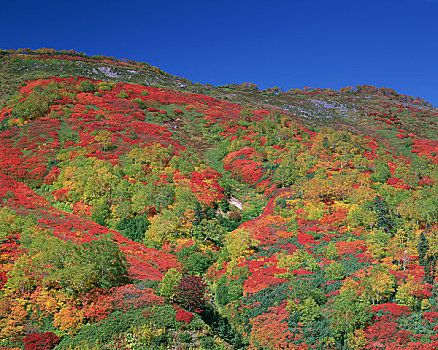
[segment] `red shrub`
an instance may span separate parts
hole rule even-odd
[[[177,293],[175,297],[175,301],[189,311],[198,312],[202,311],[206,301],[205,300],[206,285],[202,278],[202,277],[188,275],[183,277],[179,283],[177,289]]]
[[[176,321],[186,323],[190,323],[192,320],[194,316],[193,314],[187,311],[176,306],[175,308],[177,311],[176,317]]]
[[[27,335],[23,340],[25,350],[47,350],[52,349],[59,343],[60,339],[58,336],[51,332],[47,332],[45,333],[32,333]]]

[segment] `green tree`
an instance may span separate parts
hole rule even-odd
[[[193,227],[193,236],[200,240],[204,241],[202,242],[210,241],[217,245],[222,245],[222,239],[225,234],[225,230],[223,228],[220,224],[219,220],[215,218],[211,219],[212,220],[203,219],[198,225]]]
[[[80,82],[78,87],[80,91],[85,92],[91,93],[96,91],[97,89],[96,84],[95,86],[91,80],[85,80]]]
[[[111,133],[107,130],[101,130],[95,137],[95,141],[100,145],[104,152],[111,144],[112,140]]]
[[[241,109],[239,113],[240,118],[245,121],[250,122],[253,115],[253,112],[249,109]]]
[[[166,297],[169,300],[173,300],[175,296],[179,281],[181,280],[182,276],[181,272],[180,272],[174,268],[170,268],[163,277],[159,288],[158,293],[162,296]]]
[[[328,149],[330,148],[330,143],[327,137],[328,136],[324,136],[322,143],[323,148]]]
[[[375,196],[375,197],[372,203],[373,208],[377,215],[377,219],[376,226],[386,232],[392,232],[394,227],[393,213],[390,209],[386,201],[380,196]]]
[[[387,181],[392,175],[388,166],[386,162],[378,161],[376,165],[373,173],[370,177],[371,181],[377,182],[386,183]]]
[[[228,278],[226,274],[225,274],[221,276],[221,277],[218,281],[216,287],[215,299],[216,303],[220,306],[223,306],[227,304],[230,300],[228,296]]]
[[[120,231],[123,235],[132,240],[138,242],[142,242],[144,238],[146,232],[150,224],[148,218],[146,214],[138,214],[131,218],[125,218],[120,221],[116,223],[116,229]]]
[[[319,318],[321,317],[320,311],[320,307],[315,301],[312,297],[308,297],[308,298],[304,300],[303,304],[300,306],[300,310],[302,321],[306,324],[313,322]]]
[[[123,253],[110,235],[106,235],[96,240],[85,242],[82,246],[82,258],[85,263],[91,263],[94,269],[97,273],[97,282],[100,287],[105,289],[126,284],[130,282],[128,271],[128,264],[125,254]]]
[[[337,296],[332,306],[330,314],[330,318],[335,335],[343,342],[345,343],[347,339],[347,334],[366,325],[366,323],[370,320],[371,316],[368,303],[357,299],[357,295],[348,291]]]

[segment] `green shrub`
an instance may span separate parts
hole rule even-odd
[[[339,280],[344,278],[345,276],[345,269],[343,265],[337,262],[333,262],[328,266],[326,267],[325,271],[325,275],[328,280]]]
[[[374,173],[370,176],[370,180],[376,182],[386,183],[386,182],[392,175],[390,171],[389,167],[386,163],[380,162],[378,162],[375,167]]]
[[[180,332],[178,336],[179,336],[179,340],[184,343],[191,343],[193,340],[192,335],[188,332]]]
[[[80,91],[85,92],[94,92],[97,90],[95,85],[89,80],[85,80],[80,82],[78,87]]]
[[[59,92],[59,85],[52,83],[44,87],[36,86],[32,92],[27,96],[23,102],[17,102],[14,106],[12,110],[13,115],[25,120],[32,119],[36,119],[44,116],[49,110],[50,106],[54,104],[55,101],[60,99],[63,97]]]
[[[414,145],[414,141],[410,139],[409,139],[407,140],[406,140],[404,144],[405,144],[406,147],[410,147]]]
[[[115,96],[118,98],[122,98],[126,99],[130,97],[129,96],[128,94],[125,90],[121,90],[121,92]]]
[[[202,337],[200,340],[201,349],[209,350],[211,349],[215,349],[216,347],[216,345],[213,337],[209,336],[205,337]]]
[[[106,83],[99,83],[98,86],[98,90],[101,91],[112,91],[112,86],[110,84]]]
[[[127,218],[123,219],[116,224],[116,229],[122,233],[126,237],[134,241],[138,242],[142,242],[144,238],[145,233],[148,228],[150,224],[148,220],[147,215],[143,214],[141,215],[137,215],[133,218]]]
[[[150,322],[157,328],[175,329],[179,329],[179,324],[176,320],[176,311],[173,305],[168,304],[160,306],[154,306],[152,309],[152,314],[148,317],[148,322]]]
[[[101,322],[83,327],[74,337],[64,337],[60,343],[54,349],[69,349],[79,345],[85,345],[92,346],[98,344],[104,344],[111,341],[121,333],[126,331],[131,328],[144,323],[144,317],[140,310],[127,311],[115,311],[108,317]]]
[[[156,335],[151,341],[151,348],[149,349],[156,349],[167,348],[168,342],[169,344],[169,339],[167,335],[165,334],[158,334],[160,335]]]
[[[196,252],[187,259],[185,260],[185,264],[188,270],[188,274],[193,274],[200,275],[204,273],[212,263],[210,259],[206,256],[201,254],[201,253]]]

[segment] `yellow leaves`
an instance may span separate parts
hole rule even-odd
[[[395,297],[398,304],[409,307],[413,307],[416,303],[416,299],[414,295],[423,289],[421,282],[415,279],[409,275],[405,282],[400,285],[397,290]]]
[[[62,305],[62,302],[58,300],[58,298],[44,288],[41,292],[36,301],[39,309],[42,313],[39,317],[43,317],[49,314],[55,313],[59,310]]]
[[[282,253],[277,254],[278,263],[277,264],[277,268],[283,269],[287,269],[289,271],[296,270],[300,268],[300,266],[304,260],[298,249],[295,253],[296,254],[289,255],[285,253],[281,252]]]
[[[428,299],[422,299],[421,302],[421,308],[422,310],[426,310],[430,308],[431,306],[431,305]]]
[[[290,239],[295,236],[296,236],[297,233],[296,232],[292,232],[281,230],[280,230],[276,232],[276,235],[281,238],[286,239]]]
[[[389,298],[390,298],[395,289],[395,280],[394,276],[390,273],[388,269],[381,265],[376,265],[369,269],[366,277],[362,277],[361,290],[362,299],[368,299],[374,301],[380,302]],[[345,288],[350,288],[354,290],[353,281],[348,281]]]
[[[358,296],[360,291],[360,283],[355,280],[351,277],[347,277],[343,282],[342,286],[340,289],[340,294],[341,296],[351,294],[349,295],[353,295]]]
[[[10,258],[9,255],[5,254],[0,254],[0,264],[7,264]]]
[[[239,228],[227,234],[225,238],[225,245],[229,254],[233,258],[247,255],[251,253],[251,248],[256,248],[260,242],[252,236],[251,232],[243,228]]]
[[[296,207],[302,200],[299,198],[295,198],[297,199],[287,199],[286,202],[289,206],[294,207]]]
[[[111,143],[112,138],[111,137],[111,133],[107,130],[101,130],[98,135],[95,136],[95,141],[105,150]]]
[[[164,331],[163,329],[156,330],[152,328],[150,324],[145,324],[143,325],[135,328],[132,332],[133,336],[138,339],[139,343],[145,344],[149,345],[151,343],[152,339]]]
[[[73,178],[76,169],[75,168],[75,167],[66,166],[68,167],[64,168],[63,175],[63,176],[65,180],[69,180]]]
[[[347,343],[349,347],[353,350],[358,350],[363,349],[363,348],[368,342],[368,341],[365,335],[365,331],[362,329],[358,329],[353,332],[348,333],[347,340],[348,338]]]
[[[0,339],[9,340],[13,340],[22,335],[24,328],[26,318],[28,313],[25,307],[19,302],[17,300],[9,299],[9,305],[1,305],[6,307],[7,313],[0,315],[5,318],[0,319]],[[2,300],[3,303],[8,300]]]
[[[350,205],[351,204],[340,201],[335,200],[333,203],[332,207],[333,211],[343,210],[344,211],[348,211],[350,207]]]
[[[240,261],[242,260],[241,257],[234,257],[227,263],[226,270],[227,275],[233,275]]]
[[[139,163],[146,160],[143,154],[143,150],[141,148],[135,147],[137,148],[133,148],[128,154],[128,157],[132,159],[137,163]]]
[[[306,208],[307,214],[308,212],[307,220],[317,220],[322,219],[324,215],[327,211],[325,208],[325,205],[322,203],[312,204],[314,203],[309,203],[309,204]]]
[[[6,283],[3,288],[2,293],[4,295],[11,295],[14,293],[24,293],[31,290],[35,284],[35,277],[34,279],[35,267],[33,265],[30,257],[26,255],[22,255],[15,260],[14,267],[10,272]]]
[[[69,305],[64,306],[66,307],[61,308],[58,312],[54,314],[54,326],[58,328],[63,331],[72,335],[76,333],[82,326],[84,320],[84,316],[82,311],[75,308]]]
[[[145,241],[151,241],[156,242],[161,244],[166,241],[173,242],[180,237],[183,231],[181,229],[181,225],[184,221],[184,217],[177,217],[172,210],[172,206],[170,206],[169,209],[166,209],[161,213],[150,218],[149,220],[150,226],[145,236]]]

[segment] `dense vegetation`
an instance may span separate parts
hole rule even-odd
[[[283,92],[278,87],[260,91],[255,84],[206,86],[176,77],[144,63],[66,51],[20,49],[0,51],[0,141],[0,349],[436,349],[438,345],[438,225],[438,110],[423,99],[402,95],[388,88],[360,86],[336,90],[304,88]]]

